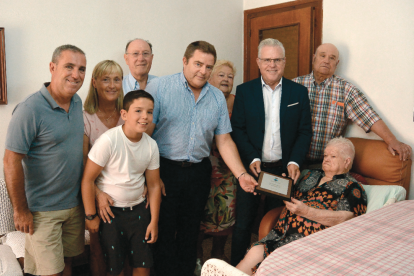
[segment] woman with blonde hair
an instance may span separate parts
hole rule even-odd
[[[84,121],[84,138],[83,147],[84,165],[86,162],[88,153],[98,137],[109,129],[124,123],[120,115],[120,111],[122,108],[124,94],[122,87],[123,71],[119,64],[111,60],[105,60],[98,63],[93,70],[91,81],[87,97],[84,103],[84,109],[83,113]],[[92,275],[106,275],[106,267],[101,247],[99,241],[99,237],[98,233],[90,234],[90,266]],[[100,190],[95,186],[97,200],[99,208],[99,216],[105,223],[110,222],[112,213],[109,207],[113,202],[110,196]]]

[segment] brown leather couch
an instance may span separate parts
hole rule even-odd
[[[356,153],[351,171],[363,176],[369,185],[398,185],[404,187],[406,190],[408,199],[410,185],[412,160],[400,161],[398,155],[395,156],[391,155],[385,142],[381,140],[377,140],[358,138],[349,138],[354,145]],[[259,240],[266,236],[275,225],[284,207],[278,207],[268,212],[261,221],[259,231]]]

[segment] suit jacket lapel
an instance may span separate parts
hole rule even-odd
[[[263,95],[263,90],[262,85],[261,78],[259,77],[254,85],[254,90],[255,95],[254,99],[258,99],[256,101],[256,111],[259,116],[259,122],[262,126],[263,130],[265,127],[265,111]],[[264,134],[262,133],[261,134],[264,138]]]
[[[291,87],[289,83],[285,81],[285,78],[283,78],[282,81],[282,94],[280,108],[280,125],[284,120],[285,122],[284,117],[289,101]]]

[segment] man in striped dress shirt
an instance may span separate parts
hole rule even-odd
[[[156,87],[147,91],[153,95],[155,102],[153,117],[153,137],[159,146],[160,156],[160,170],[161,178],[165,185],[165,194],[162,199],[159,224],[159,236],[156,246],[154,267],[158,275],[185,275],[192,276],[196,263],[196,246],[201,219],[210,189],[210,181],[212,169],[209,157],[212,143],[214,138],[222,157],[235,176],[239,179],[241,187],[249,192],[253,192],[257,183],[246,171],[241,161],[236,147],[230,135],[232,130],[228,114],[226,102],[222,92],[207,82],[209,78],[216,60],[216,52],[214,46],[204,41],[197,41],[190,44],[187,48],[183,58],[183,72],[159,78]]]

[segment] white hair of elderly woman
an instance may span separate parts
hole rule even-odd
[[[326,146],[326,147],[331,146],[338,148],[339,151],[342,157],[346,159],[346,158],[350,158],[351,160],[351,167],[355,156],[355,148],[353,144],[350,140],[345,138],[341,136],[341,137],[334,138],[329,141]]]
[[[211,75],[214,75],[215,73],[220,67],[225,66],[229,67],[233,72],[233,75],[236,75],[236,69],[233,63],[234,62],[232,62],[228,60],[218,60],[215,64],[212,71]]]

